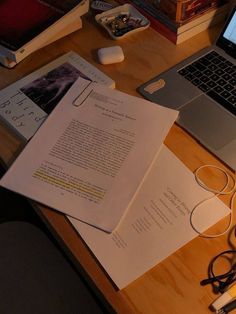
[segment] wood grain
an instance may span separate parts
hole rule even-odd
[[[62,241],[78,263],[118,313],[189,314],[210,314],[209,305],[216,297],[209,286],[205,287],[200,286],[200,281],[206,277],[208,264],[212,257],[222,251],[229,248],[228,235],[213,239],[207,239],[198,237],[119,292],[114,286],[92,254],[65,217],[65,216],[55,211],[33,203],[37,211],[57,237]],[[219,26],[198,35],[180,45],[176,46],[150,28],[118,42],[111,40],[105,31],[96,24],[92,15],[88,14],[83,20],[83,28],[64,38],[32,54],[11,70],[0,67],[0,86],[1,89],[72,49],[115,80],[117,89],[139,97],[136,88],[141,84],[202,48],[212,43],[219,30]],[[204,164],[208,163],[223,166],[220,162],[195,140],[178,126],[174,125],[166,139],[165,143],[191,171]],[[17,156],[23,147],[22,142],[11,133],[1,123],[0,130],[0,156],[3,163],[8,166]],[[125,57],[124,62],[106,66],[100,65],[97,61],[96,52],[98,48],[112,46],[118,44],[123,48]],[[211,176],[212,183],[224,180],[217,174],[213,174],[206,170],[205,177]],[[226,225],[226,219],[212,228],[210,232],[219,232]],[[227,205],[230,199],[224,196],[223,200]],[[236,244],[236,240],[232,238],[233,245]]]

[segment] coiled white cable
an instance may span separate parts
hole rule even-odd
[[[236,197],[236,181],[234,177],[225,170],[224,169],[214,165],[210,165],[206,164],[208,165],[203,165],[196,169],[194,175],[195,173],[195,178],[198,184],[203,188],[208,191],[213,193],[213,196],[211,196],[201,201],[197,204],[195,205],[190,214],[190,222],[192,227],[200,236],[208,238],[215,238],[223,235],[227,233],[230,229],[232,225],[233,219],[233,214],[234,204]],[[229,195],[232,194],[232,196],[230,202],[229,222],[225,230],[222,232],[218,234],[209,234],[202,232],[201,232],[194,226],[193,221],[193,216],[199,206],[208,201],[218,196],[223,195]],[[223,173],[226,179],[226,182],[222,189],[218,190],[210,188],[206,184],[202,182],[199,176],[199,172],[205,168],[213,168]],[[232,188],[230,188],[230,182],[234,183],[233,184]]]

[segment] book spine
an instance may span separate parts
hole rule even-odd
[[[119,0],[117,1],[123,4],[128,2],[134,6],[143,13],[146,17],[150,17],[158,20],[158,21],[163,23],[168,26],[171,30],[175,31],[179,25],[170,19],[162,12],[152,5],[146,1],[144,0],[131,0],[129,1]]]
[[[229,8],[227,4],[220,5],[222,6],[212,8],[208,10],[189,20],[178,28],[177,33],[181,33],[185,31],[202,23],[211,19],[214,20],[217,15],[222,14],[227,14]]]
[[[179,44],[192,37],[196,35],[210,27],[213,26],[222,21],[225,19],[226,15],[224,12],[220,12],[222,13],[215,15],[214,19],[210,18],[195,26],[181,33],[177,36],[177,39],[176,44]]]
[[[199,17],[195,17],[182,25],[176,25],[172,22],[165,16],[160,14],[156,8],[156,14],[154,15],[155,8],[150,9],[151,6],[147,6],[144,0],[116,0],[122,4],[129,3],[135,7],[145,16],[150,20],[151,27],[165,37],[175,44],[179,44],[204,30],[210,25],[212,20],[215,24],[223,19],[227,12],[228,4],[223,4],[222,6],[214,8],[203,13]]]
[[[171,29],[171,30],[176,31],[178,27],[180,24],[175,22],[168,17],[167,15],[157,8],[155,7],[146,0],[132,0],[132,2],[140,8],[144,10],[144,12],[145,12],[154,18],[163,23]]]

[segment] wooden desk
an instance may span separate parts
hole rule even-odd
[[[199,237],[195,239],[121,291],[116,290],[113,285],[84,243],[63,215],[47,208],[37,205],[37,209],[42,217],[63,242],[83,268],[91,279],[118,313],[154,313],[163,314],[170,313],[199,314],[210,313],[208,306],[216,297],[212,292],[210,286],[200,287],[200,280],[206,278],[208,264],[212,257],[229,247],[226,236],[214,239],[206,239]],[[212,42],[218,32],[219,27],[206,31],[177,47],[151,29],[141,32],[119,42],[124,51],[125,61],[119,64],[105,66],[99,65],[96,59],[96,48],[117,45],[89,16],[83,19],[84,25],[82,29],[31,55],[13,69],[0,68],[0,87],[2,88],[17,80],[54,59],[64,53],[73,50],[103,71],[116,81],[118,89],[133,95],[137,95],[136,88],[142,83],[168,68]],[[178,126],[174,124],[165,142],[168,147],[192,170],[203,164],[211,164],[220,165],[222,164]],[[21,150],[21,141],[8,132],[4,127],[0,125],[0,138],[1,142],[0,155],[3,162],[8,166]],[[224,228],[225,220],[213,227],[214,233]],[[218,179],[213,176],[212,182]],[[222,199],[227,203],[229,198]]]

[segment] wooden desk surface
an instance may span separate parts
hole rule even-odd
[[[206,277],[208,264],[212,257],[229,247],[227,235],[214,239],[206,239],[198,237],[122,290],[118,291],[113,285],[84,243],[63,215],[47,208],[36,205],[43,218],[59,236],[82,266],[95,284],[118,313],[155,313],[162,314],[171,313],[198,314],[211,313],[208,306],[216,297],[209,286],[204,287],[200,286],[200,281]],[[32,54],[13,69],[6,69],[0,66],[0,89],[42,66],[64,53],[73,50],[104,72],[116,81],[116,88],[130,94],[138,96],[136,89],[139,85],[202,48],[212,43],[219,30],[219,26],[202,33],[180,45],[176,46],[150,28],[118,42],[114,41],[88,16],[83,18],[84,24],[82,29]],[[178,126],[174,124],[165,142],[165,143],[192,171],[202,164],[223,165]],[[21,141],[12,135],[0,124],[0,157],[7,166],[16,157],[21,149]],[[110,46],[120,44],[124,50],[125,61],[119,64],[103,66],[98,63],[96,57],[96,49]],[[227,220],[225,220],[212,227],[213,232],[217,232],[223,228]],[[223,200],[228,204],[229,199],[225,196]],[[213,176],[212,181],[221,179]],[[233,243],[236,243],[236,239],[232,239]]]

